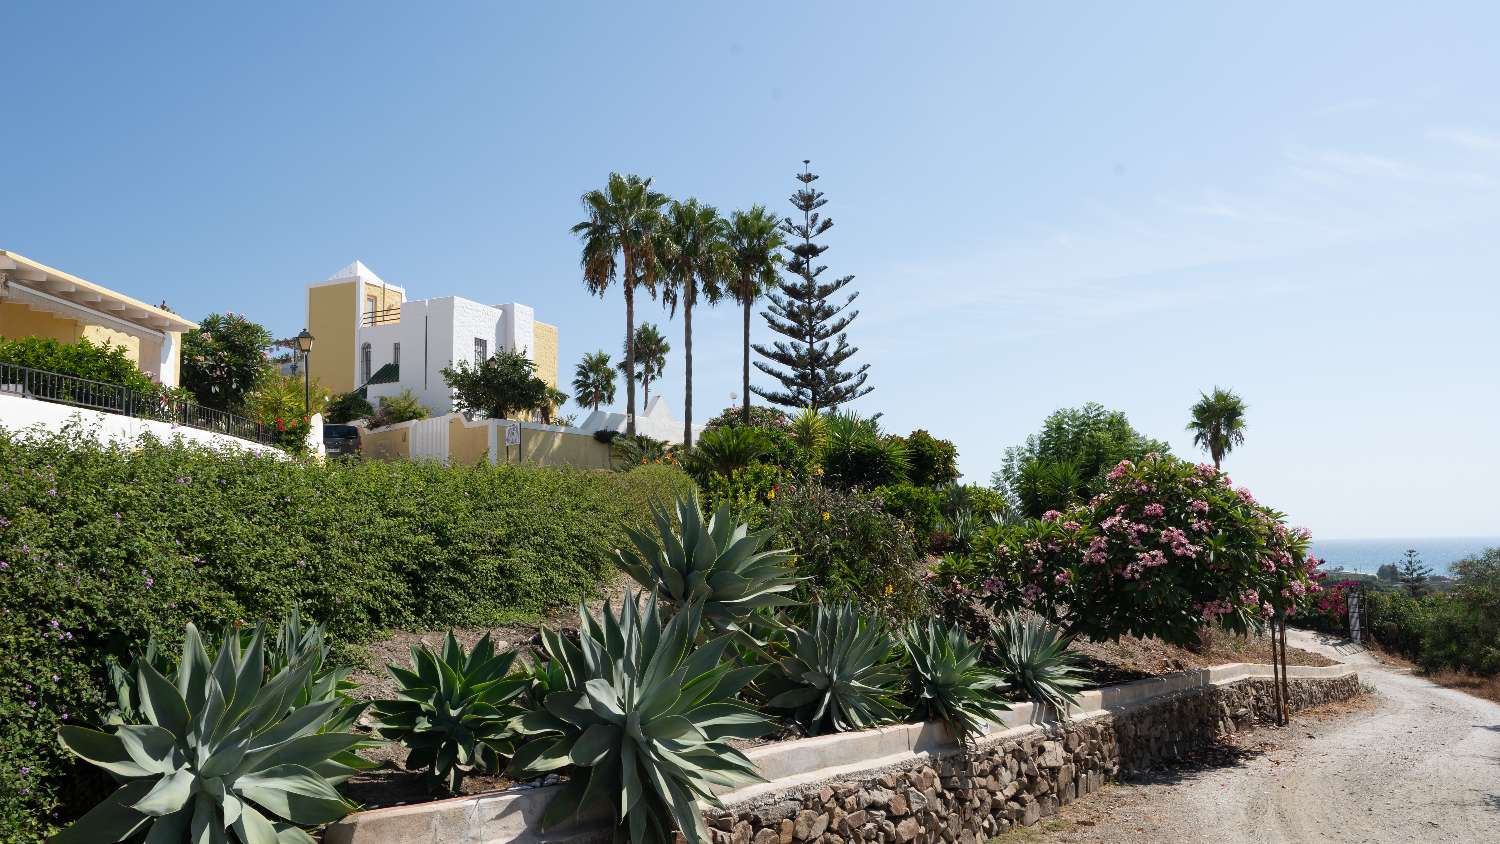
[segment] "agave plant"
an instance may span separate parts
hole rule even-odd
[[[908,689],[915,700],[914,713],[927,720],[943,720],[960,744],[967,744],[990,723],[998,722],[1000,713],[1010,708],[997,691],[1005,684],[995,672],[981,665],[982,648],[968,640],[960,628],[929,619],[926,624],[910,623],[900,638],[908,660]]]
[[[618,566],[646,590],[658,594],[678,608],[697,602],[704,620],[720,631],[749,636],[747,620],[751,614],[797,603],[789,596],[799,583],[787,564],[792,555],[785,551],[762,551],[771,532],[750,532],[747,525],[735,521],[726,503],[704,524],[695,493],[676,499],[675,507],[679,529],[675,531],[669,513],[653,507],[654,533],[626,529],[634,547],[618,551]]]
[[[1012,614],[993,628],[993,633],[998,673],[1008,688],[1018,691],[1031,701],[1053,707],[1058,714],[1065,717],[1069,707],[1077,703],[1077,693],[1088,685],[1089,679],[1078,654],[1067,650],[1072,638],[1064,636],[1055,628],[1041,621]]]
[[[864,729],[895,720],[899,706],[893,695],[901,679],[900,665],[891,659],[895,642],[879,621],[861,616],[850,603],[836,606],[820,604],[812,608],[811,630],[794,627],[787,632],[786,655],[776,663],[766,683],[769,709],[787,711],[791,719],[809,735]]]
[[[399,699],[377,701],[371,706],[379,736],[400,742],[410,749],[405,765],[408,769],[427,770],[451,792],[458,793],[463,777],[472,772],[491,773],[501,770],[501,757],[510,755],[513,735],[506,724],[518,712],[509,704],[523,692],[529,681],[525,674],[508,676],[516,655],[510,651],[497,653],[487,632],[467,654],[450,630],[440,653],[435,653],[424,644],[411,647],[411,670],[389,664],[388,669],[399,685]]]
[[[145,842],[229,842],[232,836],[244,844],[312,844],[314,839],[299,827],[331,823],[356,808],[333,788],[354,770],[337,758],[362,744],[359,735],[320,731],[339,711],[339,702],[327,701],[290,709],[291,702],[308,681],[312,666],[302,659],[265,680],[265,627],[259,624],[243,649],[238,635],[225,639],[212,663],[195,626],[188,624],[179,661],[170,679],[146,661],[137,661],[137,686],[145,723],[121,724],[108,733],[70,725],[60,728],[60,741],[71,752],[110,773],[122,786],[52,840],[60,844],[118,842],[144,835]]]
[[[700,617],[692,603],[663,624],[654,595],[641,607],[639,596],[627,594],[617,610],[606,604],[601,622],[580,607],[582,627],[577,645],[548,629],[541,634],[550,665],[539,705],[512,721],[514,730],[533,738],[518,748],[510,766],[514,776],[532,777],[567,769],[570,778],[540,820],[544,830],[578,815],[581,808],[608,804],[615,812],[617,842],[667,842],[674,824],[691,841],[708,841],[699,798],[717,806],[711,787],[732,787],[760,781],[751,762],[724,740],[762,736],[772,726],[760,713],[736,701],[736,693],[762,669],[757,667],[739,668],[723,658],[731,637],[722,636],[693,648]]]

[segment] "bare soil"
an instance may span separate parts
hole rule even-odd
[[[1071,650],[1081,653],[1097,684],[1101,686],[1148,678],[1188,669],[1209,667],[1230,663],[1248,663],[1269,664],[1272,660],[1269,636],[1240,636],[1209,630],[1204,632],[1198,648],[1183,648],[1152,638],[1123,637],[1114,642],[1096,642],[1085,639],[1074,641]],[[1326,666],[1335,662],[1325,656],[1288,646],[1287,661],[1293,665]]]

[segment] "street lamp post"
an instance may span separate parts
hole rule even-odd
[[[296,345],[302,356],[302,366],[304,374],[305,394],[305,415],[310,417],[310,373],[308,368],[311,348],[314,342],[314,338],[305,327],[295,338]]]

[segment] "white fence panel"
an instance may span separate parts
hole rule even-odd
[[[449,420],[447,416],[415,421],[410,432],[411,440],[411,459],[416,460],[436,460],[447,466],[449,455]]]

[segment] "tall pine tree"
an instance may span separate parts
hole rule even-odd
[[[792,205],[803,215],[800,223],[788,216],[780,225],[791,241],[788,268],[792,278],[778,282],[776,291],[769,294],[769,308],[761,313],[773,331],[789,339],[775,341],[770,348],[756,343],[755,351],[770,362],[755,360],[755,367],[779,381],[781,390],[766,390],[752,386],[751,390],[771,403],[794,408],[833,409],[870,392],[874,388],[865,386],[869,364],[848,371],[841,368],[859,349],[848,345],[845,330],[860,313],[856,310],[844,312],[859,294],[851,292],[841,305],[830,302],[829,298],[853,281],[853,275],[826,282],[818,281],[827,268],[813,262],[830,247],[813,242],[834,225],[831,218],[824,218],[816,211],[825,204],[824,194],[811,186],[818,177],[807,168],[811,161],[804,160],[804,172],[795,177],[804,185],[791,196]]]

